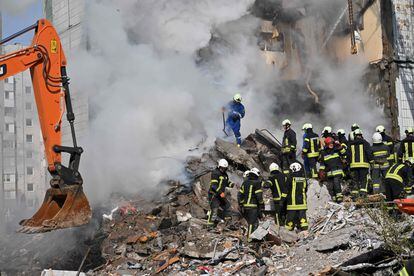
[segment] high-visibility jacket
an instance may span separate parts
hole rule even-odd
[[[400,160],[404,161],[408,159],[409,158],[414,158],[414,136],[412,135],[410,135],[403,139],[400,146],[399,155]]]
[[[272,171],[267,181],[263,183],[263,187],[268,188],[271,190],[273,199],[275,201],[279,201],[286,198],[287,194],[286,177],[282,172],[278,171]]]
[[[295,152],[296,150],[297,144],[296,133],[290,128],[284,132],[284,134],[282,144],[282,153],[286,153]]]
[[[302,150],[305,155],[309,158],[316,158],[319,156],[321,148],[321,144],[319,138],[319,136],[311,130],[309,130],[305,133],[304,138]]]
[[[288,194],[286,199],[287,201],[287,210],[307,210],[307,199],[306,195],[307,189],[307,183],[305,175],[303,168],[298,172],[291,172],[287,179]]]
[[[330,149],[331,148],[326,148],[321,152],[320,163],[320,169],[325,171],[327,176],[331,178],[337,176],[342,176],[344,175],[342,162],[341,160],[340,153],[340,149],[336,148]]]
[[[350,141],[347,154],[348,162],[350,166],[351,169],[356,168],[369,168],[370,166],[370,162],[372,159],[372,151],[370,145],[365,139],[361,138],[356,138],[352,141]]]
[[[410,167],[403,163],[396,163],[390,167],[386,174],[385,179],[393,179],[401,183],[405,186],[411,186],[412,178],[412,170]]]
[[[238,196],[238,201],[239,205],[241,205],[245,208],[256,208],[264,204],[263,198],[262,185],[261,181],[256,177],[250,177],[249,175],[248,179],[243,182],[239,191]]]
[[[224,192],[227,187],[231,188],[235,185],[229,179],[229,178],[226,172],[222,172],[219,168],[217,168],[212,172],[211,177],[209,193],[212,194],[218,195],[223,192]]]
[[[390,155],[389,155],[388,159],[390,163],[391,164],[395,162],[396,160],[396,154],[394,148],[395,150],[395,143],[393,139],[389,136],[383,132],[381,133],[382,137],[382,140],[384,144],[388,147]]]
[[[340,153],[342,157],[342,158],[346,158],[347,148],[348,150],[348,144],[349,144],[347,139],[344,134],[340,134],[339,136],[338,134],[338,140],[342,148],[340,151]]]
[[[373,159],[371,162],[373,166],[373,168],[388,169],[390,165],[388,158],[389,158],[389,147],[384,144],[385,143],[381,143],[379,144],[373,144],[371,148],[372,149]]]

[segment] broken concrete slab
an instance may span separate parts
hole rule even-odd
[[[252,157],[243,149],[237,146],[236,144],[222,140],[222,139],[219,138],[215,141],[216,149],[225,156],[225,158],[234,163],[245,166],[247,168],[253,168],[255,167],[260,169],[261,168],[258,163],[256,163]]]
[[[344,235],[339,235],[335,237],[324,238],[323,240],[319,240],[315,246],[315,250],[319,252],[324,252],[331,251],[339,249],[343,249],[347,248],[349,244],[350,234],[342,234]]]

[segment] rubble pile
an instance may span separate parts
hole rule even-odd
[[[389,275],[397,270],[399,262],[394,253],[390,251],[380,233],[380,228],[370,215],[366,208],[375,209],[348,202],[338,204],[331,202],[327,189],[315,180],[309,180],[308,197],[308,210],[309,230],[305,232],[288,231],[282,226],[275,225],[271,212],[272,202],[269,191],[264,192],[266,212],[257,230],[252,233],[253,242],[246,242],[246,223],[239,213],[236,200],[237,188],[227,190],[227,197],[232,205],[230,218],[226,218],[215,227],[207,226],[206,215],[209,208],[207,194],[210,183],[210,172],[216,167],[218,159],[225,158],[230,162],[229,177],[236,185],[241,183],[243,170],[256,166],[266,178],[266,169],[271,162],[278,161],[279,143],[264,131],[259,131],[249,136],[240,148],[232,143],[217,139],[214,147],[199,157],[188,157],[186,168],[191,184],[183,184],[177,181],[166,181],[160,188],[156,199],[142,195],[132,195],[128,197],[113,194],[104,213],[99,215],[100,222],[95,216],[94,226],[77,228],[70,232],[73,239],[68,239],[68,231],[57,231],[52,233],[21,237],[14,247],[0,243],[0,259],[9,261],[0,263],[11,272],[22,271],[37,271],[50,268],[56,269],[77,270],[84,258],[83,271],[90,275],[150,275],[154,274],[195,275],[207,274],[230,275],[340,275],[371,273],[378,275]],[[409,235],[414,224],[411,217],[404,217],[405,221],[397,226],[404,235]],[[53,235],[66,240],[58,250],[47,241]],[[40,262],[41,256],[47,256],[48,262]],[[33,245],[46,244],[42,248]],[[63,244],[72,248],[63,248]]]
[[[240,149],[231,143],[218,139],[212,149],[198,158],[194,157],[188,159],[187,170],[193,180],[190,188],[177,182],[169,181],[169,188],[161,200],[155,201],[140,199],[129,201],[128,205],[133,206],[131,213],[119,213],[104,221],[103,228],[108,237],[103,243],[102,255],[106,260],[106,264],[88,272],[95,275],[136,275],[160,273],[179,275],[217,274],[222,275],[307,275],[331,275],[340,272],[344,275],[368,271],[387,274],[398,264],[393,253],[386,249],[382,239],[373,229],[377,227],[365,210],[349,203],[342,205],[330,202],[330,198],[326,188],[311,180],[308,195],[310,230],[302,233],[291,232],[275,224],[270,212],[263,218],[258,229],[252,234],[253,242],[248,243],[246,239],[246,224],[238,212],[236,200],[237,189],[229,189],[227,197],[232,205],[232,217],[223,221],[213,228],[208,227],[206,223],[206,214],[209,208],[207,197],[211,170],[216,167],[216,160],[226,158],[230,163],[229,177],[236,183],[240,183],[243,170],[253,167],[259,167],[265,175],[268,164],[278,160],[277,154],[280,149],[276,141],[261,131],[249,136]],[[267,199],[266,210],[272,209]],[[364,258],[365,254],[371,254],[371,258]]]

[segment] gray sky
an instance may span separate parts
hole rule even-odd
[[[11,13],[6,11],[2,11],[3,21],[3,38],[4,38],[23,29],[28,26],[32,25],[39,19],[43,17],[42,10],[42,0],[36,0],[23,11],[16,13]],[[13,44],[17,42],[25,45],[29,45],[33,36],[33,31],[23,36],[17,38],[9,43]],[[16,0],[14,1],[20,1]]]

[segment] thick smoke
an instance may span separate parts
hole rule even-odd
[[[236,91],[243,95],[247,114],[242,124],[242,133],[244,137],[256,128],[267,128],[280,134],[280,123],[286,117],[291,118],[300,138],[299,126],[306,121],[311,121],[318,132],[326,123],[335,128],[348,128],[353,122],[357,122],[370,131],[381,117],[379,111],[373,110],[364,94],[362,81],[365,65],[357,58],[353,58],[340,65],[331,63],[317,50],[321,46],[315,44],[314,34],[319,26],[312,26],[313,30],[301,34],[309,49],[306,67],[318,68],[313,76],[312,85],[323,92],[323,107],[318,114],[303,109],[294,87],[287,85],[281,78],[278,70],[265,64],[262,54],[258,49],[256,35],[261,21],[249,13],[253,0],[211,0],[199,1],[177,0],[151,1],[147,0],[95,1],[88,2],[85,24],[88,51],[78,52],[72,57],[71,72],[75,89],[89,93],[91,116],[89,134],[83,144],[86,150],[82,168],[89,197],[93,200],[105,199],[111,191],[143,192],[154,191],[161,180],[183,178],[183,161],[189,154],[188,150],[198,145],[211,146],[215,138],[221,136],[221,108]],[[322,12],[336,14],[329,4],[324,12],[320,1],[315,0],[305,5],[308,12],[317,7]],[[305,89],[302,94],[312,100]],[[298,32],[293,24],[291,32]]]
[[[163,180],[177,178],[183,175],[182,162],[190,149],[205,139],[209,145],[221,131],[221,106],[227,102],[236,90],[245,94],[238,80],[224,84],[217,84],[212,77],[197,66],[195,60],[197,50],[208,45],[213,28],[219,24],[237,19],[248,13],[248,9],[253,2],[234,0],[225,5],[220,1],[125,1],[115,4],[111,1],[94,1],[88,4],[87,26],[90,51],[81,53],[77,52],[71,67],[73,82],[78,90],[88,92],[92,113],[89,135],[84,146],[87,150],[85,154],[86,160],[83,164],[86,186],[92,197],[104,199],[108,193],[117,190],[126,190],[132,192],[146,192]]]

